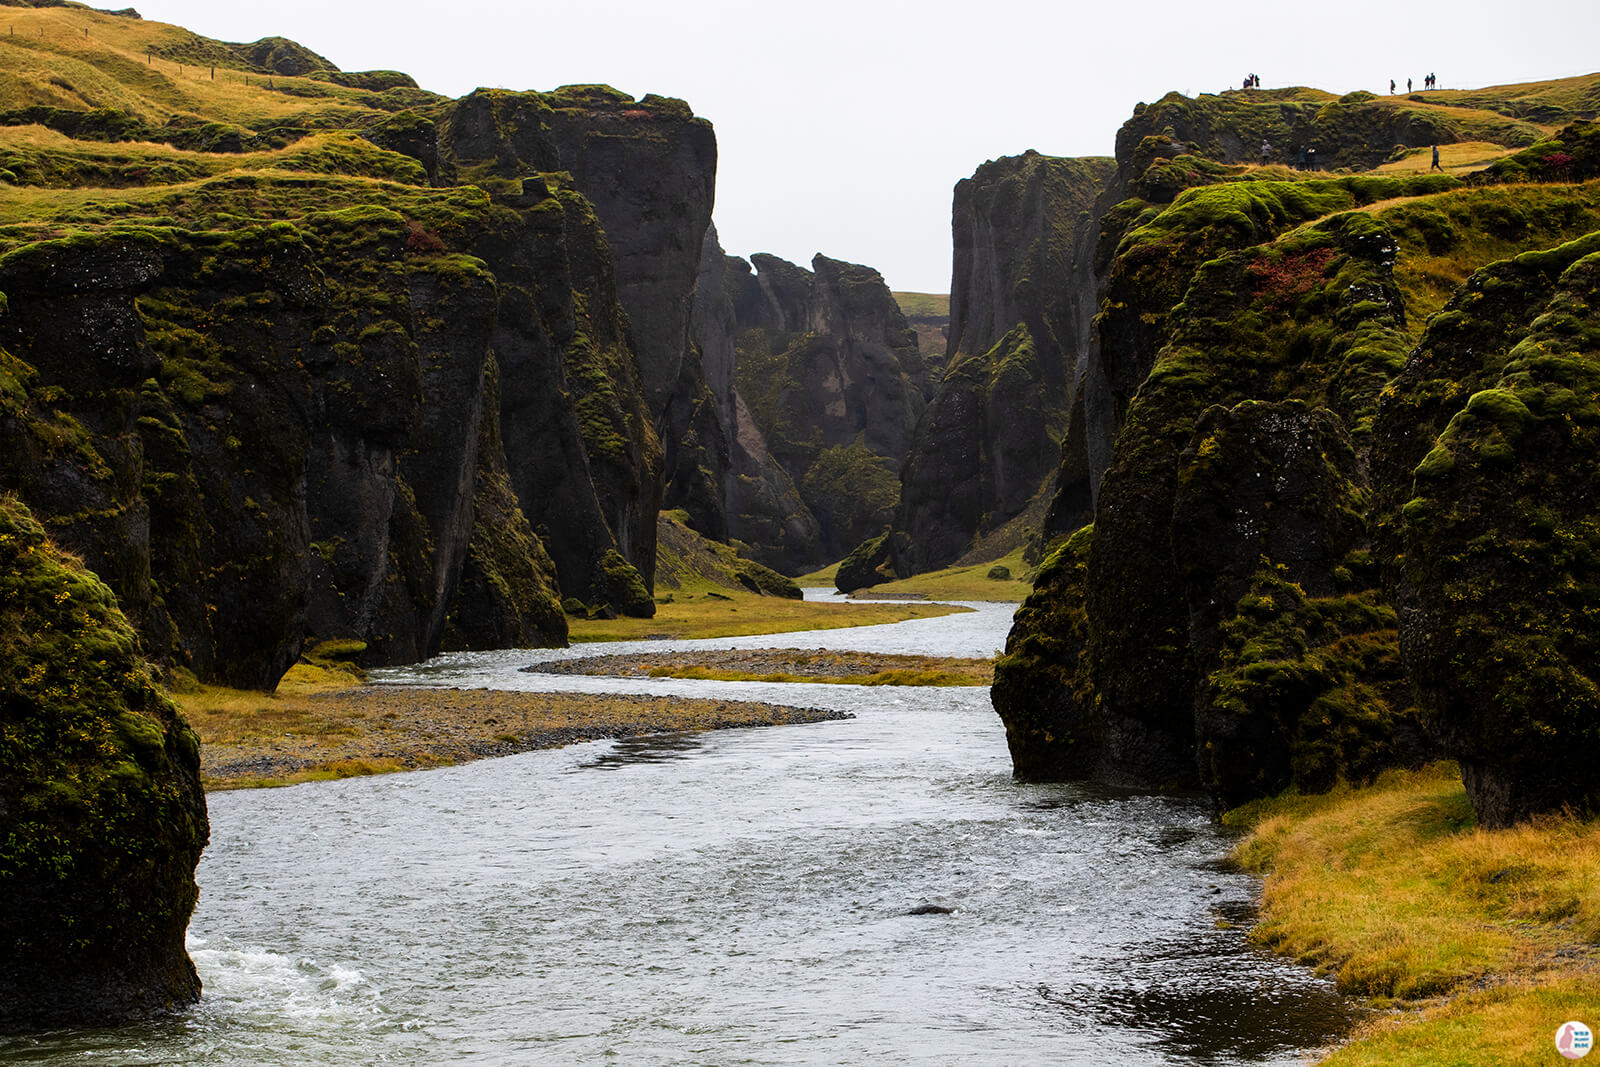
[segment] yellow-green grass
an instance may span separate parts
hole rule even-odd
[[[965,609],[944,605],[913,603],[881,604],[856,604],[841,602],[811,602],[765,597],[750,593],[717,590],[709,593],[675,592],[668,603],[659,598],[654,619],[569,619],[569,638],[573,643],[661,638],[710,638],[767,634],[879,624],[944,615]]]
[[[273,125],[293,117],[313,116],[354,125],[350,120],[373,115],[373,93],[309,79],[275,76],[270,79],[223,64],[198,66],[152,56],[151,50],[183,49],[195,36],[182,28],[158,22],[117,17],[82,8],[7,8],[0,16],[0,95],[12,109],[40,105],[83,111],[113,107],[155,126],[177,115],[237,123],[253,128]]]
[[[836,561],[827,566],[812,572],[793,578],[798,585],[807,588],[835,588],[838,569],[841,561]]]
[[[907,316],[949,316],[950,294],[937,294],[910,292],[893,292],[892,295],[903,314]]]
[[[1521,150],[1485,141],[1472,141],[1439,145],[1440,166],[1446,173],[1464,174],[1482,170],[1495,161]],[[1432,170],[1432,149],[1428,147],[1410,149],[1400,159],[1382,164],[1376,169],[1382,173],[1426,173]]]
[[[1571,113],[1593,115],[1600,104],[1600,72],[1570,77],[1461,90],[1427,90],[1413,95],[1432,103],[1450,108],[1479,108],[1493,110],[1539,110],[1553,107],[1565,109]]]
[[[1525,218],[1549,230],[1538,246],[1553,247],[1600,227],[1600,181],[1576,184],[1525,184],[1464,189],[1366,207],[1388,223],[1400,239],[1394,277],[1405,298],[1407,330],[1419,337],[1430,317],[1440,310],[1472,273],[1494,262],[1529,250],[1530,236],[1524,229],[1498,231],[1487,222],[1500,218]],[[1429,246],[1423,226],[1407,225],[1419,212],[1447,220],[1453,237],[1436,251]]]
[[[1229,812],[1223,821],[1250,831],[1234,852],[1242,866],[1266,873],[1260,920],[1251,936],[1261,943],[1335,975],[1341,991],[1405,1009],[1377,1018],[1326,1061],[1331,1064],[1554,1063],[1553,1032],[1579,1005],[1600,1006],[1600,821],[1555,817],[1508,830],[1478,830],[1454,764],[1440,764],[1421,771],[1387,773],[1372,786],[1309,797],[1289,794]]]
[[[1034,570],[1022,561],[1023,547],[1018,547],[1004,557],[987,562],[932,571],[905,579],[881,584],[858,591],[856,595],[868,599],[879,596],[920,596],[933,600],[1021,602],[1031,591],[1031,577]],[[1009,569],[1012,578],[1001,580],[988,578],[989,571],[999,565]]]

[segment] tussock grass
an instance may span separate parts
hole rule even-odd
[[[948,316],[950,311],[950,294],[937,294],[910,292],[892,292],[892,296],[905,316]]]
[[[163,58],[161,53],[182,54],[197,40],[190,31],[164,23],[118,17],[79,7],[5,8],[0,17],[0,93],[12,109],[41,105],[80,110],[116,108],[156,126],[174,117],[196,116],[258,128],[305,116],[324,119],[326,125],[360,125],[358,120],[373,113],[375,93],[306,78],[268,77],[246,71],[224,56],[214,69],[208,61],[202,65]]]
[[[1552,1033],[1581,1004],[1600,1005],[1600,821],[1553,817],[1509,830],[1478,830],[1455,765],[1441,764],[1420,771],[1387,773],[1372,786],[1310,797],[1289,794],[1229,812],[1224,822],[1250,830],[1234,857],[1247,868],[1266,872],[1261,917],[1253,939],[1335,975],[1345,993],[1401,1002],[1427,1001],[1420,1010],[1379,1019],[1326,1061],[1333,1064],[1485,1063],[1553,1062]]]
[[[181,705],[202,741],[202,782],[210,790],[284,785],[432,767],[604,738],[815,722],[841,717],[836,712],[751,702],[645,696],[515,692],[378,686],[340,689],[289,697],[198,687],[180,695]]]
[[[205,744],[238,744],[290,734],[327,739],[350,737],[359,733],[351,723],[310,699],[319,694],[354,688],[364,683],[354,672],[302,664],[298,664],[285,675],[274,694],[194,683],[169,694]]]
[[[1472,141],[1439,145],[1440,165],[1446,173],[1465,174],[1481,170],[1498,159],[1514,154],[1521,149],[1484,141]],[[1432,152],[1430,147],[1409,149],[1400,159],[1382,164],[1376,170],[1381,173],[1405,174],[1431,172]]]

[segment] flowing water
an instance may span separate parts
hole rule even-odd
[[[581,745],[424,772],[211,796],[212,840],[197,873],[202,892],[189,940],[207,992],[198,1008],[168,1023],[0,1042],[0,1061],[75,1064],[437,1064],[1293,1064],[1348,1025],[1348,1008],[1326,981],[1249,945],[1244,936],[1257,883],[1220,863],[1230,844],[1200,800],[1013,783],[1002,730],[983,690],[560,678],[520,670],[536,659],[666,647],[637,641],[564,650],[461,655],[384,673],[384,680],[417,684],[695,694],[841,708],[854,720]],[[1011,608],[991,605],[973,613],[879,627],[676,644],[672,647],[816,647],[987,656],[1003,643]]]

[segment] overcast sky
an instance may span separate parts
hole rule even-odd
[[[606,3],[376,0],[131,0],[144,16],[232,42],[275,35],[293,38],[347,70],[402,69],[428,89],[458,97],[481,85],[528,90],[602,81],[637,97],[651,92],[683,98],[716,128],[720,151],[716,219],[725,249],[740,256],[763,250],[806,265],[815,252],[876,267],[897,290],[944,292],[949,289],[951,189],[984,161],[1032,148],[1054,155],[1110,155],[1116,130],[1138,101],[1230,88],[1253,70],[1265,86],[1312,85],[1341,93],[1436,72],[1443,88],[1463,88],[1589,73],[1600,68],[1600,4],[1593,0],[1523,0],[1519,3],[1424,0],[1241,6],[1203,0],[1145,0],[1133,3],[911,0],[610,0]]]

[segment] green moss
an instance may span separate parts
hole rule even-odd
[[[603,575],[603,588],[607,602],[620,614],[640,618],[651,618],[655,612],[655,603],[638,570],[615,549],[609,549],[600,560],[600,568]]]
[[[46,909],[21,904],[0,914],[0,948],[8,962],[0,981],[6,1020],[64,1021],[60,989],[89,989],[111,977],[130,983],[133,1001],[148,993],[154,1003],[187,1001],[199,992],[183,951],[183,932],[197,895],[192,874],[208,832],[198,781],[198,746],[188,728],[152,682],[134,636],[106,587],[54,548],[26,508],[0,498],[0,642],[0,762],[7,768],[0,795],[0,893],[13,902],[48,901]],[[139,1009],[112,996],[104,1006],[106,1017],[117,1018]]]

